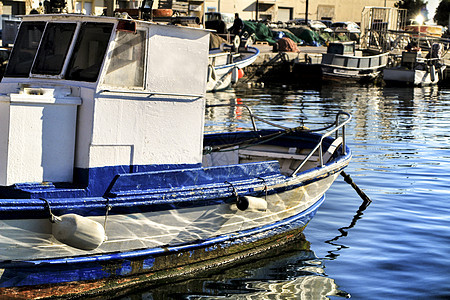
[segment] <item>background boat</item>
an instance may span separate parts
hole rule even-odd
[[[212,47],[210,44],[208,69],[207,80],[207,84],[206,88],[208,92],[220,91],[226,89],[243,77],[244,73],[243,69],[253,63],[257,58],[260,52],[256,47],[248,46],[251,44],[244,41],[241,43],[240,37],[236,36],[233,45],[226,44],[226,40],[219,37],[217,35],[211,34],[211,40],[217,40]]]
[[[374,80],[381,74],[382,70],[386,67],[388,59],[388,53],[376,54],[378,55],[369,54],[363,55],[363,51],[356,51],[354,42],[341,42],[339,43],[330,43],[327,48],[327,53],[323,54],[321,62],[322,80],[329,81],[338,81],[369,82]]]
[[[436,85],[443,77],[443,73],[447,66],[443,63],[440,53],[441,44],[434,44],[430,52],[429,58],[425,57],[421,57],[419,53],[415,51],[406,51],[402,52],[400,65],[384,69],[383,78],[386,83],[392,85],[410,85],[417,86]]]

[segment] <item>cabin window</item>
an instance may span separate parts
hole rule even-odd
[[[344,54],[344,49],[342,44],[330,44],[327,49],[327,53],[332,54]]]
[[[115,44],[107,71],[105,76],[104,83],[108,85],[120,87],[143,87],[144,83],[145,48],[145,31],[130,32],[126,31],[119,31],[116,37]]]
[[[49,23],[45,31],[32,71],[33,74],[57,75],[61,74],[65,59],[73,37],[76,27],[76,23]]]
[[[45,22],[23,22],[20,27],[10,59],[7,68],[5,72],[5,76],[16,77],[28,77],[43,33],[45,28]]]
[[[351,44],[345,44],[344,47],[344,53],[348,53],[353,54],[354,52],[354,45],[353,43]]]
[[[78,38],[75,47],[74,52],[71,58],[66,76],[66,79],[72,80],[92,82],[96,82],[102,65],[109,42],[113,26],[113,23],[99,23],[87,22],[82,24]]]

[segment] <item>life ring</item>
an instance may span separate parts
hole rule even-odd
[[[240,37],[237,35],[236,34],[233,40],[233,45],[235,49],[235,51],[238,51],[239,45],[240,47]]]
[[[173,14],[173,10],[171,9],[153,9],[152,11],[153,17],[171,17]]]

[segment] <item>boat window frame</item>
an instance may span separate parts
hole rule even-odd
[[[21,31],[24,24],[29,25],[27,24],[32,24],[43,23],[44,27],[42,33],[42,34],[39,39],[39,42],[35,50],[33,58],[27,74],[24,74],[18,75],[16,71],[15,74],[9,74],[9,71],[10,65],[13,61],[12,58],[16,55],[17,51],[21,51],[20,49],[18,50],[13,49],[9,58],[9,62],[7,67],[5,71],[4,77],[23,78],[29,78],[32,69],[35,61],[36,55],[38,53],[42,40],[42,38],[45,32],[47,25],[48,22],[44,21],[23,21],[20,26],[18,33],[18,36]],[[17,45],[17,41],[18,37],[17,35],[15,44]]]
[[[113,22],[91,21],[87,21],[81,20],[83,21],[78,21],[79,25],[77,36],[73,41],[74,43],[72,46],[71,51],[72,51],[70,56],[68,56],[66,62],[67,64],[65,72],[63,74],[62,79],[69,81],[80,82],[91,84],[96,84],[101,81],[102,76],[106,63],[105,63],[108,58],[110,54],[111,49],[115,36],[115,31],[117,26],[117,22]],[[102,62],[99,68],[99,73],[98,71],[97,77],[95,81],[91,81],[78,79],[68,78],[69,74],[68,73],[68,69],[72,62],[73,56],[78,45],[79,36],[82,30],[84,24],[89,24],[87,23],[98,24],[107,24],[112,25],[111,32],[108,39],[106,48],[102,58]]]
[[[81,24],[81,22],[76,20],[70,21],[72,20],[51,20],[46,22],[45,28],[35,55],[29,74],[29,78],[40,78],[59,79],[63,79],[65,75],[66,71],[68,67],[68,64],[73,53],[74,47],[79,35]],[[39,52],[45,35],[48,27],[50,23],[54,24],[55,23],[60,23],[64,24],[71,23],[77,24],[69,46],[65,56],[63,65],[60,73],[52,75],[48,74],[32,73],[35,66],[37,56]]]
[[[105,83],[106,72],[109,68],[112,59],[112,55],[116,45],[116,37],[120,31],[126,31],[128,30],[123,30],[117,27],[119,23],[117,23],[115,28],[113,28],[113,33],[111,36],[111,40],[107,54],[105,57],[106,62],[104,64],[100,74],[98,82],[100,83],[101,89],[104,89],[118,91],[125,91],[129,90],[140,91],[144,91],[148,90],[147,84],[148,68],[149,42],[150,31],[148,27],[140,26],[136,23],[136,32],[144,32],[144,55],[143,62],[144,60],[143,73],[143,82],[142,86],[131,86],[127,87],[121,86],[117,86]]]

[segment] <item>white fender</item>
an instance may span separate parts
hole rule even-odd
[[[55,238],[62,243],[69,245],[69,246],[83,250],[93,250],[100,246],[106,238],[103,226],[99,223],[82,216],[74,214],[68,214],[53,218],[55,221],[52,225],[52,233]]]
[[[212,65],[208,65],[208,71],[207,82],[214,81],[216,81],[216,73],[214,67]]]
[[[246,211],[266,211],[267,209],[267,202],[265,199],[251,196],[241,196],[243,197],[239,197],[239,199],[236,204],[239,210]]]
[[[233,67],[233,69],[231,71],[231,81],[233,84],[238,82],[239,78],[239,68],[237,67]]]
[[[436,76],[435,67],[436,66],[432,65],[430,67],[430,76],[431,82],[433,82],[434,83],[436,79]]]

